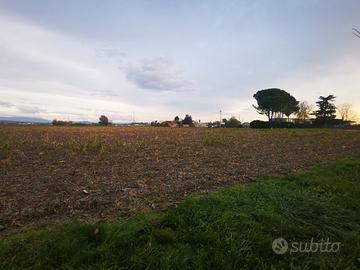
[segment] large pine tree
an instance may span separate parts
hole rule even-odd
[[[335,96],[331,95],[330,95],[326,97],[321,96],[319,97],[319,101],[316,102],[318,108],[319,109],[314,112],[315,117],[316,115],[316,120],[322,124],[323,126],[327,127],[328,121],[332,119],[335,119],[336,115],[336,107],[334,104]]]

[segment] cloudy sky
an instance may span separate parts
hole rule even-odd
[[[314,103],[319,95],[333,94],[337,96],[337,104],[350,103],[360,113],[360,39],[352,34],[352,27],[360,28],[360,0],[293,0],[181,1],[61,0],[0,0],[0,116],[26,116],[70,120],[96,120],[101,113],[116,122],[131,121],[134,112],[137,121],[164,120],[190,113],[194,119],[217,120],[220,108],[226,117],[235,116],[244,121],[260,118],[252,107],[255,102],[252,96],[257,90],[274,87],[285,89],[298,99]]]

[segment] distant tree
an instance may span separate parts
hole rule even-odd
[[[153,121],[149,124],[152,126],[158,126],[161,124],[156,120],[154,121]]]
[[[338,109],[338,113],[342,121],[356,121],[357,115],[356,117],[356,113],[352,110],[352,108],[351,104],[346,103],[341,105],[336,109]]]
[[[307,122],[310,118],[311,113],[313,109],[313,107],[305,101],[304,101],[299,104],[299,109],[297,113],[296,112],[297,120],[298,122],[303,123]]]
[[[109,125],[109,121],[108,117],[104,116],[106,115],[101,115],[99,119],[99,124],[102,125]]]
[[[258,91],[253,97],[257,100],[257,106],[252,106],[257,110],[259,114],[263,114],[267,116],[270,124],[276,119],[282,120],[285,114],[288,118],[293,113],[297,112],[299,108],[298,106],[299,102],[291,95],[287,92],[283,90],[276,88],[267,89]]]
[[[338,107],[338,112],[340,116],[340,117],[343,121],[347,121],[348,120],[351,107],[351,105],[349,104],[344,104]]]
[[[179,116],[175,116],[174,121],[178,122],[179,120]]]
[[[225,127],[228,128],[238,128],[242,127],[241,122],[237,119],[235,117],[231,117],[230,119],[225,122]]]
[[[327,127],[329,120],[335,119],[336,115],[335,116],[336,111],[336,107],[333,103],[336,97],[332,95],[328,95],[327,97],[320,96],[318,101],[316,102],[318,109],[312,113],[316,116],[316,121],[321,122],[322,126]]]
[[[186,124],[190,126],[193,126],[193,121],[191,115],[186,114],[185,118],[182,120],[182,123],[183,125]]]
[[[57,126],[70,126],[75,124],[71,121],[66,121],[58,120],[54,119],[52,122],[52,125]]]

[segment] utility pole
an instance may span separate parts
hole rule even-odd
[[[222,110],[220,110],[220,115],[219,128],[221,127],[222,119]]]
[[[135,123],[135,112],[133,112],[133,121],[131,122]]]

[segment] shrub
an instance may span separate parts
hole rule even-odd
[[[241,128],[242,126],[241,122],[237,119],[235,117],[231,117],[230,119],[225,122],[225,127],[228,128]]]
[[[276,121],[272,123],[272,127],[275,128],[294,128],[297,126],[294,123],[290,122],[278,122]]]
[[[289,122],[284,122],[274,121],[271,126],[271,128],[309,128],[314,127],[310,124],[306,124]],[[250,123],[250,127],[253,128],[270,128],[270,125],[268,121],[255,120],[251,122]]]
[[[250,128],[269,128],[269,122],[265,121],[257,120],[253,120],[255,121],[250,122]]]

